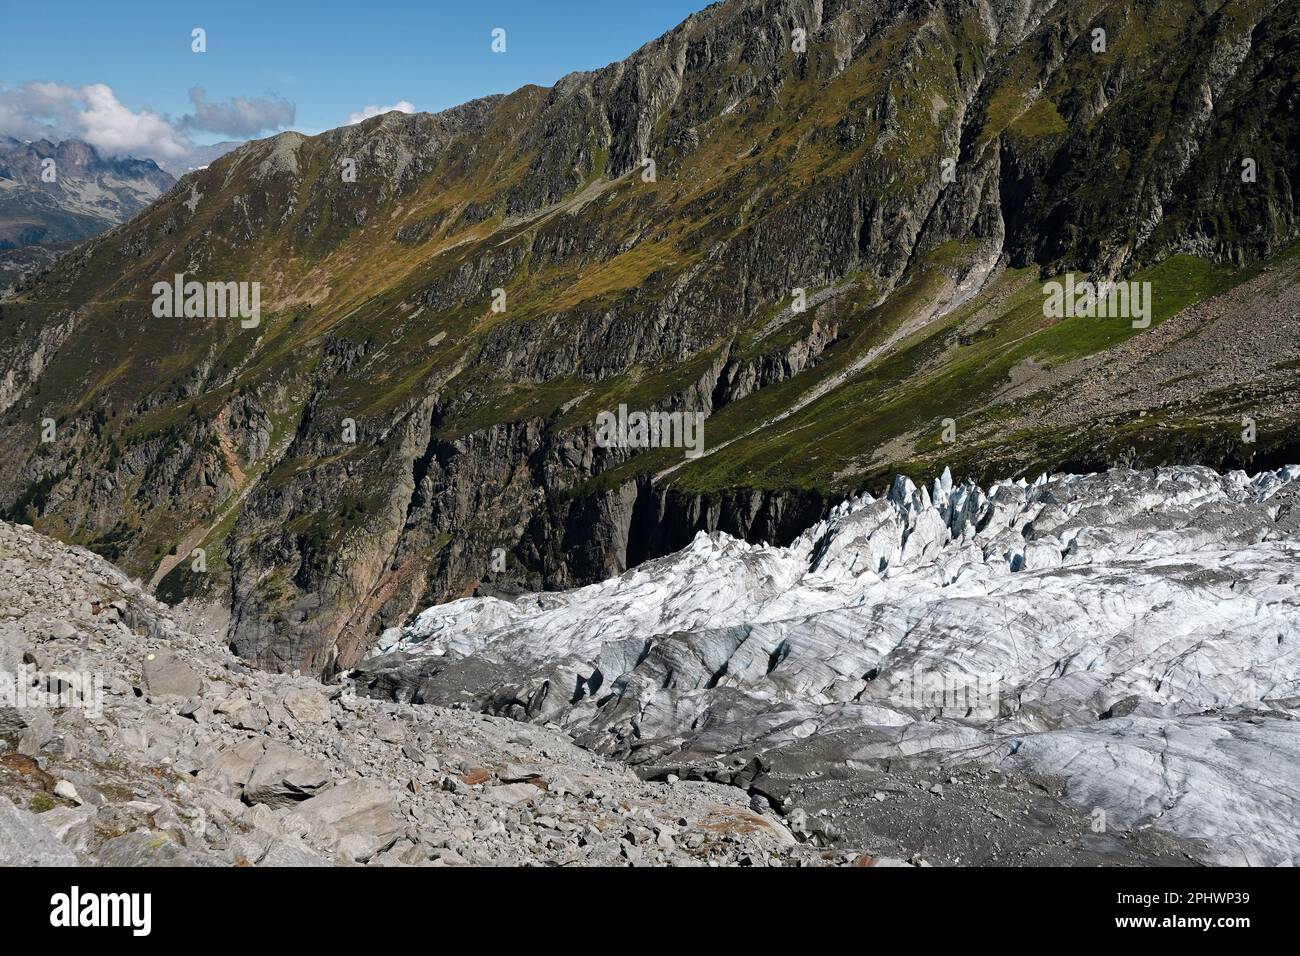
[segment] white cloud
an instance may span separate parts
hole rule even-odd
[[[203,87],[197,86],[188,91],[196,111],[183,119],[184,125],[236,137],[252,137],[266,130],[285,128],[293,123],[297,111],[293,104],[273,94],[265,98],[236,97],[224,103],[209,101]]]
[[[11,90],[0,89],[0,132],[22,139],[37,139],[45,137],[64,138],[75,125],[80,94],[75,88],[53,83],[29,83]]]
[[[104,84],[94,84],[81,88],[86,107],[79,116],[83,139],[102,152],[110,155],[139,154],[167,157],[179,157],[189,149],[189,139],[164,118],[147,110],[133,112],[119,101],[111,88]]]
[[[190,130],[206,130],[232,136],[249,137],[266,130],[283,128],[294,120],[294,105],[272,94],[266,99],[235,98],[224,103],[209,101],[200,86],[189,91],[196,111],[177,120],[147,109],[133,110],[121,102],[111,87],[103,83],[76,87],[55,83],[32,82],[10,89],[0,88],[0,133],[24,140],[81,138],[105,155],[131,155],[166,160],[185,156],[193,147]]]
[[[414,112],[414,107],[412,103],[404,99],[391,106],[368,105],[358,112],[350,113],[344,125],[352,125],[387,112],[396,111],[409,114]]]

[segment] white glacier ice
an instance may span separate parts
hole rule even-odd
[[[390,632],[360,670],[389,693],[430,702],[461,702],[523,719],[556,722],[591,748],[641,763],[771,749],[836,733],[856,761],[923,755],[948,763],[978,761],[1061,778],[1070,800],[1129,826],[1153,825],[1208,844],[1219,862],[1295,864],[1300,847],[1300,466],[1254,476],[1190,466],[998,483],[987,490],[944,476],[920,490],[900,476],[886,497],[849,499],[787,547],[752,545],[723,534],[699,534],[688,548],[612,579],[568,592],[464,599],[425,610],[404,632]]]

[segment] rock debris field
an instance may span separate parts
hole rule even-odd
[[[220,866],[335,865],[827,865],[870,861],[857,853],[799,843],[772,809],[755,810],[744,790],[711,782],[642,782],[627,766],[578,748],[562,731],[465,711],[356,698],[345,682],[324,687],[312,679],[255,671],[229,653],[203,617],[162,607],[117,570],[86,551],[62,545],[23,526],[0,524],[0,670],[40,684],[28,692],[69,693],[87,706],[49,707],[30,695],[0,705],[0,865]],[[95,707],[95,679],[77,680],[82,675],[102,675],[102,707]]]

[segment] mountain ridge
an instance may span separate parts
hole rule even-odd
[[[726,530],[751,540],[789,540],[843,496],[899,469],[921,474],[951,460],[961,475],[1117,461],[1197,460],[1216,465],[1286,459],[1296,420],[1287,402],[1300,349],[1288,322],[1269,347],[1232,350],[1236,314],[1294,313],[1297,155],[1296,2],[1204,3],[767,2],[744,0],[711,6],[617,64],[432,114],[389,114],[313,137],[290,133],[249,144],[188,175],[136,220],[84,245],[0,309],[0,504],[10,516],[95,549],[145,579],[192,529],[205,528],[206,572],[182,562],[158,584],[160,595],[217,598],[232,607],[231,643],[261,665],[324,672],[356,661],[377,634],[427,604],[460,594],[584,584],[685,545],[697,530]],[[1184,332],[1164,353],[1219,370],[1204,390],[1170,359],[1149,386],[1165,403],[1137,409],[1113,381],[1083,421],[1061,418],[1052,395],[1086,388],[1113,354],[1137,363],[1145,342],[1127,320],[1044,319],[1040,283],[1069,272],[1153,283],[1153,334],[1175,316]],[[232,322],[153,319],[151,286],[175,276],[262,283],[263,317],[246,335]],[[680,451],[600,447],[593,419],[617,406],[706,414],[706,456],[682,464]],[[1238,172],[1247,154],[1259,171],[1251,193]],[[39,421],[56,420],[60,439],[39,444]],[[1257,441],[1242,444],[1243,414],[1258,421]],[[1107,52],[1093,53],[1095,29],[1106,29]],[[806,52],[793,51],[794,29],[807,30]],[[959,440],[939,439],[950,418]]]

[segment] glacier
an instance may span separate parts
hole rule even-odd
[[[867,767],[900,758],[938,767],[995,767],[1060,780],[1067,800],[1126,828],[1156,827],[1205,847],[1206,862],[1294,866],[1300,852],[1300,465],[1255,474],[1179,466],[999,482],[986,489],[944,475],[922,488],[900,475],[886,496],[857,495],[784,548],[700,532],[687,548],[599,583],[565,592],[462,599],[424,610],[407,628],[390,630],[353,675],[366,693],[410,701],[460,706],[563,728],[585,747],[626,760],[644,775],[704,776],[764,754],[803,752],[807,766]]]

